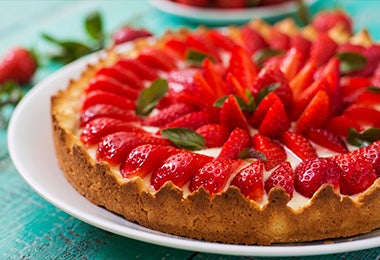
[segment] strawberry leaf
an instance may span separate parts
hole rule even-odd
[[[353,128],[349,128],[348,133],[347,141],[352,145],[353,145],[357,147],[364,147],[378,140],[380,140],[380,129],[378,128],[370,128],[360,133],[358,132]]]
[[[205,148],[205,142],[203,137],[195,131],[190,129],[182,128],[168,128],[161,131],[161,135],[165,137],[171,141],[176,147],[194,151],[195,150],[200,150],[204,148]]]
[[[159,101],[168,91],[168,83],[166,80],[162,79],[159,78],[154,81],[149,87],[141,91],[138,97],[137,101],[136,112],[138,115],[145,116],[149,114],[156,106]]]
[[[300,21],[303,25],[306,25],[310,23],[310,16],[309,11],[306,4],[305,4],[303,0],[298,0],[297,3],[297,13],[296,13]]]
[[[262,99],[266,96],[271,92],[275,91],[277,88],[281,86],[282,85],[278,82],[276,83],[274,83],[261,89],[258,93],[257,98],[257,103],[260,103]]]
[[[336,54],[340,61],[340,69],[342,73],[349,73],[361,69],[367,64],[367,60],[366,57],[358,53],[354,52],[341,52]]]
[[[256,64],[261,64],[268,59],[272,57],[284,54],[284,51],[282,50],[267,48],[259,50],[254,54],[253,59]]]
[[[214,60],[212,57],[205,53],[191,49],[186,52],[186,61],[189,65],[196,66],[201,66],[204,60],[204,59],[208,58],[211,62],[214,62]]]
[[[239,158],[244,159],[250,158],[255,159],[257,159],[261,161],[267,161],[267,159],[264,153],[258,151],[252,148],[244,148],[239,155]]]

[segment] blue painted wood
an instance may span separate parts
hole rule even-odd
[[[76,219],[58,209],[43,199],[28,186],[20,176],[14,167],[7,153],[6,138],[6,130],[2,129],[0,133],[0,259],[129,259],[133,258],[148,259],[249,259],[246,257],[223,256],[186,251],[154,245],[119,236],[99,229]],[[85,40],[82,23],[85,15],[94,10],[99,10],[102,14],[107,32],[112,32],[121,25],[127,23],[145,27],[159,35],[169,28],[176,28],[185,26],[193,28],[197,25],[168,15],[157,10],[148,4],[146,0],[106,1],[73,1],[43,0],[35,1],[19,0],[15,1],[1,0],[0,5],[0,54],[11,47],[17,45],[32,47],[43,53],[55,50],[40,38],[40,33],[45,32],[62,39],[72,38]],[[380,40],[380,21],[373,19],[378,11],[380,6],[377,1],[320,1],[313,11],[333,6],[343,7],[354,16],[356,29],[366,26],[376,40]],[[370,250],[325,256],[326,259],[375,259],[380,257],[380,248],[375,248]],[[34,83],[39,82],[58,68],[56,64],[44,63],[35,78]],[[312,260],[320,259],[319,256],[301,258]],[[256,257],[251,259],[263,259]]]

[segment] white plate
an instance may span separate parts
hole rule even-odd
[[[189,6],[166,0],[149,0],[150,4],[162,11],[178,17],[184,18],[196,22],[207,24],[220,25],[224,25],[232,23],[243,23],[255,18],[262,18],[260,19],[269,18],[289,14],[297,10],[297,5],[296,1],[282,3],[276,5],[255,7],[240,9],[228,9],[208,8],[204,8]],[[310,5],[317,1],[315,0],[304,0],[306,5]]]
[[[175,248],[212,253],[236,255],[265,256],[292,256],[325,254],[351,251],[376,247],[380,245],[380,229],[368,234],[354,237],[350,239],[339,239],[319,242],[264,246],[253,246],[231,245],[193,240],[165,234],[148,229],[127,221],[119,216],[92,204],[73,189],[66,180],[57,164],[52,139],[52,134],[50,116],[50,98],[57,90],[65,87],[70,78],[77,77],[87,64],[97,60],[98,53],[79,60],[61,69],[33,88],[17,107],[12,116],[8,131],[8,142],[10,155],[18,171],[30,186],[49,202],[71,215],[85,222],[105,230],[127,237],[151,243]]]

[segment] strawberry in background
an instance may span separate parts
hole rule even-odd
[[[14,47],[6,52],[0,61],[0,84],[3,84],[7,82],[11,81],[15,82],[19,84],[24,84],[29,83],[34,75],[38,65],[36,60],[32,52],[23,47]]]

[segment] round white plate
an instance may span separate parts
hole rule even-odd
[[[98,56],[102,54],[97,53],[79,60],[58,71],[36,86],[27,94],[14,111],[8,130],[8,142],[10,155],[16,168],[28,184],[46,200],[71,215],[85,222],[105,230],[127,237],[155,244],[176,248],[211,253],[254,256],[292,256],[325,254],[352,251],[380,246],[380,229],[367,234],[348,239],[340,239],[307,243],[287,244],[267,246],[256,246],[232,245],[217,243],[212,243],[184,238],[170,235],[148,229],[127,221],[119,216],[92,204],[73,189],[64,177],[57,163],[53,146],[50,113],[50,97],[60,89],[63,89],[71,78],[78,77],[87,64],[97,61]]]
[[[277,5],[253,7],[249,8],[235,9],[202,8],[180,4],[167,0],[149,0],[150,4],[160,10],[169,14],[196,22],[207,24],[220,25],[224,25],[232,23],[243,23],[255,18],[259,18],[264,19],[289,14],[297,10],[297,5],[296,1],[282,3]],[[306,5],[310,5],[317,1],[315,0],[304,0]]]

